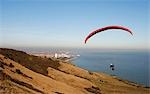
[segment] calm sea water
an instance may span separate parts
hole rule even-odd
[[[107,51],[98,51],[100,52],[92,51],[81,51],[79,52],[80,56],[81,57],[79,57],[73,61],[74,64],[85,69],[87,69],[91,71],[103,72],[111,75],[115,75],[123,79],[127,80],[140,84],[147,86],[150,86],[150,80],[149,82],[150,76],[150,72],[149,74],[150,68],[150,63],[149,58],[150,52],[144,51],[115,51],[111,52]],[[109,67],[111,63],[115,65],[115,69],[113,72]]]

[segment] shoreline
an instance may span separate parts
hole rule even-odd
[[[123,82],[130,85],[140,87],[146,88],[150,88],[150,86],[149,86],[142,84],[132,81],[131,81],[127,79],[122,78],[116,75],[114,75],[107,73],[99,71],[91,71],[87,69],[83,68],[81,69],[84,69],[90,72],[103,73],[103,74],[111,76],[111,77]],[[77,64],[72,63],[72,62],[74,58],[73,59],[71,58],[65,58],[65,63],[68,63],[74,66],[80,67],[80,68],[82,67],[75,65]],[[60,60],[62,63],[63,59],[60,59],[58,57],[58,60]]]
[[[130,82],[119,78],[118,77],[109,75],[105,73],[89,71],[83,68],[79,67],[74,64],[70,62],[64,61],[64,59],[58,59],[44,58],[27,54],[27,53],[21,51],[6,49],[0,49],[0,66],[2,69],[0,73],[2,75],[2,79],[0,80],[4,85],[6,80],[8,80],[17,84],[17,88],[19,88],[25,92],[26,90],[25,88],[32,90],[36,92],[41,92],[44,94],[55,94],[59,93],[68,94],[76,94],[77,91],[78,93],[79,94],[90,94],[88,93],[97,94],[126,94],[147,94],[150,92],[150,88],[141,86],[141,85],[133,83]],[[9,89],[11,93],[11,87],[10,85],[9,87],[6,91],[4,88],[4,92],[7,92]],[[14,92],[19,92],[16,88]],[[22,85],[26,87],[22,89]],[[0,86],[0,87],[5,88],[5,86]],[[7,85],[9,82],[5,84]]]

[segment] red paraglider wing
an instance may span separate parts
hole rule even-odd
[[[96,30],[91,33],[86,37],[85,42],[86,43],[89,38],[98,33],[109,29],[119,29],[124,30],[128,32],[132,35],[133,35],[131,30],[130,30],[127,28],[120,26],[106,26],[108,27],[104,27]]]

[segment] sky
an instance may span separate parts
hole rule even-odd
[[[0,0],[0,47],[10,47],[8,48],[15,47],[62,47],[85,48],[91,48],[126,49],[150,49],[149,34],[149,13],[149,0]],[[95,35],[90,39],[88,40],[87,44],[84,44],[84,40],[87,35],[94,30],[110,25],[116,25],[123,26],[129,28],[133,33],[133,37],[128,33],[121,30],[107,30],[107,32],[102,32]]]

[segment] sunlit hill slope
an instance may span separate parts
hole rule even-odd
[[[62,60],[50,58],[44,58],[36,56],[30,55],[22,51],[13,50],[13,49],[0,48],[0,94],[149,94],[150,90],[150,89],[136,84],[114,77],[101,73],[91,72],[87,70],[78,67],[70,63],[62,61]]]

